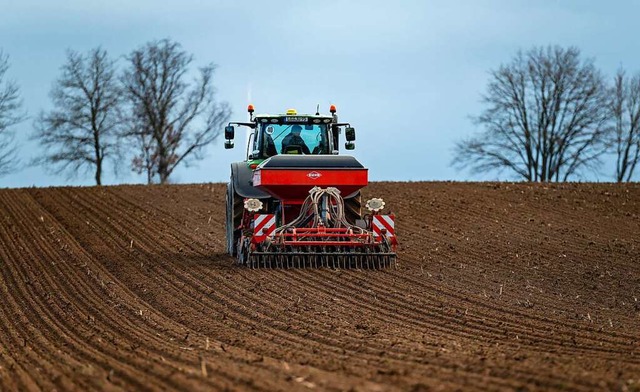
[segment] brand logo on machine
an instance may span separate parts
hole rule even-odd
[[[322,174],[315,171],[313,171],[309,173],[308,172],[307,177],[308,177],[313,180],[315,180],[321,177],[322,175]]]

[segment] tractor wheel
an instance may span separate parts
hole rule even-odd
[[[231,256],[237,256],[237,245],[240,234],[240,230],[238,228],[242,222],[243,206],[243,200],[235,191],[233,185],[233,180],[228,185],[226,199],[226,229],[227,251]]]
[[[344,200],[345,211],[345,215],[348,222],[355,225],[356,220],[361,219],[362,215],[361,214],[362,205],[361,204],[361,194],[359,191],[354,197],[350,198]]]

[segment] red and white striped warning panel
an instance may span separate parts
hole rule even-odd
[[[269,235],[273,234],[276,228],[276,220],[274,214],[255,214],[254,217],[254,237],[253,235],[254,242],[261,242],[265,240]]]
[[[372,215],[372,227],[374,236],[382,236],[384,231],[386,230],[385,235],[390,238],[395,236],[394,224],[395,216],[393,215]]]

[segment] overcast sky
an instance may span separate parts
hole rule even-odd
[[[341,120],[350,122],[357,130],[357,147],[353,154],[369,167],[371,180],[467,180],[510,179],[506,174],[474,177],[449,167],[453,143],[477,130],[469,118],[481,111],[480,98],[487,81],[488,71],[511,59],[518,49],[551,44],[579,46],[584,56],[595,58],[597,66],[611,76],[620,65],[633,72],[640,70],[640,57],[637,16],[640,12],[640,1],[597,2],[587,1],[279,1],[153,1],[149,0],[67,1],[0,0],[0,46],[10,57],[9,77],[19,84],[26,111],[32,118],[50,106],[48,93],[59,74],[67,48],[83,52],[100,45],[116,58],[153,39],[172,38],[195,56],[194,66],[215,62],[218,98],[229,102],[234,112],[232,119],[244,121],[249,97],[259,113],[280,113],[291,107],[301,112],[314,112],[317,103],[325,113],[331,103],[336,104]],[[244,158],[244,147],[239,139],[234,150],[224,150],[221,140],[209,147],[206,158],[189,168],[181,167],[172,176],[173,182],[219,182],[228,180],[230,163]],[[65,185],[92,185],[91,172],[69,180],[63,175],[54,175],[37,166],[0,178],[0,187]],[[25,162],[38,155],[39,147],[29,139],[33,126],[31,119],[15,127],[21,143],[20,154]],[[141,182],[145,180],[124,167],[118,177],[108,171],[105,184]],[[602,174],[587,179],[610,182],[612,169],[605,167]]]

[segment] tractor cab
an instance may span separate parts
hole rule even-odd
[[[330,154],[334,151],[333,144],[333,139],[330,133],[330,126],[331,118],[312,118],[306,117],[307,121],[304,121],[305,117],[297,118],[295,122],[289,117],[281,117],[269,116],[269,117],[257,117],[258,128],[253,139],[253,147],[254,151],[258,151],[258,157],[263,158],[267,158],[276,155],[284,154],[291,155],[289,154],[321,155]],[[320,120],[314,124],[312,120]],[[323,124],[323,120],[328,122]]]
[[[230,122],[225,129],[225,148],[233,148],[233,142],[235,131],[234,125],[248,127],[251,131],[247,148],[247,161],[253,164],[257,164],[266,159],[278,155],[337,155],[339,151],[338,139],[342,126],[346,126],[345,132],[346,140],[345,148],[349,150],[354,149],[355,131],[348,123],[339,124],[335,112],[335,106],[330,106],[331,115],[311,114],[298,114],[295,109],[290,109],[284,114],[277,115],[265,114],[253,115],[253,105],[249,105],[250,122]]]

